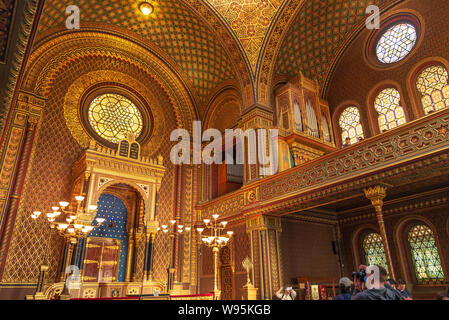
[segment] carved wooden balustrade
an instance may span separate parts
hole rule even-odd
[[[299,166],[260,180],[245,186],[238,190],[208,202],[197,204],[202,219],[216,213],[228,219],[237,220],[254,213],[277,214],[281,215],[296,212],[353,197],[363,194],[363,188],[380,182],[389,184],[393,186],[399,186],[408,182],[439,175],[449,172],[448,160],[449,150],[449,110],[444,110],[406,124],[402,126]]]

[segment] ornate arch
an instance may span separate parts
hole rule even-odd
[[[368,223],[361,226],[356,229],[353,233],[351,239],[351,247],[353,255],[354,261],[354,270],[358,270],[359,265],[363,262],[362,261],[360,254],[361,254],[360,242],[361,236],[363,236],[366,232],[371,231],[376,231],[374,232],[381,234],[377,225]]]
[[[416,87],[416,80],[421,71],[425,70],[424,69],[433,65],[440,65],[445,67],[449,73],[449,62],[445,59],[441,57],[430,57],[425,59],[424,59],[419,62],[413,66],[407,76],[406,82],[407,84],[407,89],[412,105],[413,110],[415,114],[419,117],[425,116],[422,106]]]
[[[149,208],[150,208],[149,204],[149,200],[150,200],[143,190],[136,184],[128,180],[124,179],[115,179],[110,181],[109,181],[103,185],[97,190],[96,191],[94,196],[92,200],[94,204],[97,204],[100,197],[103,193],[107,193],[107,189],[112,186],[121,184],[126,185],[138,193],[142,198],[144,202],[145,209],[144,214],[145,212],[145,216],[143,217],[143,221],[146,221],[145,218],[147,216]],[[93,219],[95,218],[94,216]]]
[[[419,221],[431,229],[433,234],[438,251],[439,256],[441,261],[441,266],[443,270],[446,280],[448,278],[446,265],[443,260],[444,256],[442,255],[440,243],[439,236],[435,227],[431,221],[424,217],[419,215],[411,215],[401,218],[397,223],[394,228],[393,234],[395,243],[398,249],[397,253],[402,273],[405,277],[408,283],[413,283],[414,275],[413,277],[412,272],[413,268],[410,266],[410,262],[408,258],[408,254],[406,246],[404,242],[404,232],[406,227],[410,225],[414,221]]]
[[[194,119],[199,117],[194,98],[186,81],[180,77],[181,73],[165,61],[161,59],[157,52],[144,48],[137,44],[114,35],[98,32],[74,32],[52,37],[38,46],[33,53],[29,62],[24,83],[24,89],[44,97],[48,96],[53,79],[71,63],[90,57],[100,56],[110,59],[115,59],[126,62],[142,70],[164,90],[173,106],[178,125],[190,130]]]
[[[241,96],[236,88],[232,86],[228,86],[223,88],[216,95],[212,100],[205,115],[203,128],[214,128],[213,124],[217,121],[223,121],[219,119],[220,115],[223,116],[223,108],[230,104],[234,104],[237,105],[238,110],[231,110],[234,112],[227,113],[226,116],[227,118],[234,117],[225,123],[229,123],[233,120],[234,123],[228,125],[226,129],[231,129],[233,125],[237,125],[242,109],[242,101]],[[237,119],[234,119],[235,115]]]

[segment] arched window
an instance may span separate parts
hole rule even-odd
[[[303,131],[302,115],[301,112],[299,104],[297,100],[295,100],[294,103],[294,111],[295,129],[298,131]]]
[[[341,129],[342,139],[343,143],[348,136],[351,140],[351,144],[358,142],[360,138],[364,138],[362,126],[360,120],[360,114],[358,108],[354,106],[350,106],[345,109],[341,114],[339,120],[339,125]]]
[[[315,111],[312,104],[310,100],[308,99],[306,103],[307,120],[307,124],[308,134],[311,136],[318,138],[320,137],[318,123]]]
[[[386,64],[395,63],[405,58],[411,51],[416,44],[418,37],[416,27],[410,21],[405,23],[399,23],[392,26],[383,33],[377,42],[376,49],[376,54],[379,61]]]
[[[448,73],[445,67],[438,65],[433,65],[423,70],[418,76],[416,82],[416,86],[421,95],[421,100],[425,115],[445,108],[449,106],[449,96]]]
[[[381,236],[377,233],[368,233],[364,238],[362,243],[365,257],[365,263],[368,265],[378,265],[382,266],[387,270],[388,270],[384,248]]]
[[[425,225],[421,224],[413,227],[409,230],[407,237],[410,247],[410,251],[415,270],[416,277],[419,282],[438,281],[444,279],[444,274],[442,268],[437,246],[431,229]]]
[[[378,117],[379,128],[381,132],[389,130],[406,123],[405,115],[403,109],[400,105],[401,97],[399,91],[394,88],[388,88],[381,91],[377,96],[374,103],[375,110],[376,110],[379,116]]]

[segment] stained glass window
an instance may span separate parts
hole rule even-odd
[[[379,115],[378,119],[379,127],[381,132],[392,129],[396,127],[406,123],[404,111],[400,104],[401,97],[399,91],[393,88],[387,88],[380,92],[376,98],[374,106]]]
[[[124,96],[117,94],[108,93],[99,96],[92,101],[89,107],[88,112],[89,123],[99,136],[113,143],[117,143],[121,140],[126,139],[128,134],[131,133],[137,138],[142,131],[143,125],[142,115],[136,105]]]
[[[366,263],[369,265],[378,265],[383,266],[388,271],[384,249],[383,243],[380,234],[376,233],[370,233],[365,236],[363,243],[363,247],[365,255]]]
[[[380,38],[377,43],[376,50],[377,57],[380,62],[388,64],[397,62],[403,59],[408,55],[415,45],[417,40],[417,33],[416,29],[412,24],[408,23],[401,23],[393,26],[388,29]]]
[[[345,109],[341,114],[339,119],[339,123],[342,133],[342,142],[345,142],[345,140],[348,136],[351,140],[351,144],[358,142],[360,138],[364,138],[362,126],[360,120],[360,114],[358,108],[354,106],[350,106]]]
[[[432,230],[427,225],[416,225],[408,232],[408,241],[410,245],[412,257],[415,269],[417,280],[422,282],[431,281],[436,281],[444,279],[444,274],[442,269],[438,251]]]
[[[433,65],[423,70],[419,75],[416,82],[417,89],[421,93],[422,97],[421,99],[423,108],[426,114],[443,109],[449,106],[449,95],[448,74],[447,69],[440,65]]]

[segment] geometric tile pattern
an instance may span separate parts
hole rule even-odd
[[[214,7],[219,14],[223,17],[242,45],[254,72],[261,48],[271,22],[278,10],[284,0],[238,0],[234,1],[224,0],[204,0]]]
[[[377,5],[381,8],[398,0],[326,0],[322,1],[305,1],[301,9],[298,14],[292,22],[280,47],[274,69],[277,75],[297,76],[301,70],[305,76],[309,78],[318,80],[319,84],[324,79],[330,65],[335,58],[341,48],[341,45],[347,40],[360,24],[364,24],[367,17],[365,10],[370,5]]]
[[[152,89],[164,105],[172,106],[165,93],[156,91],[160,90],[145,73],[138,68],[122,61],[95,56],[75,61],[65,67],[50,84],[50,89],[35,140],[17,216],[2,282],[7,283],[32,283],[37,281],[39,265],[49,260],[50,269],[47,280],[52,281],[57,274],[58,260],[61,254],[61,241],[60,237],[49,232],[48,222],[43,219],[32,220],[29,214],[34,210],[47,210],[61,199],[66,199],[70,195],[71,181],[71,168],[83,150],[71,134],[66,125],[62,106],[68,88],[80,75],[97,70],[113,70],[131,75],[148,87]],[[173,213],[173,167],[170,162],[169,152],[171,147],[168,135],[164,135],[165,139],[160,150],[149,150],[155,154],[163,154],[164,164],[167,168],[158,197],[158,219],[168,224],[168,216]],[[165,262],[167,253],[155,251],[155,267],[163,270],[168,266]],[[167,130],[172,130],[176,125],[173,112],[167,112],[163,114]]]
[[[12,19],[13,15],[14,7],[15,0],[0,0],[0,61],[3,62],[5,61],[6,51],[9,38],[9,33]]]
[[[77,5],[80,9],[81,30],[83,26],[93,25],[104,27],[113,26],[134,34],[157,46],[181,68],[191,83],[198,96],[203,100],[217,85],[226,80],[234,79],[235,75],[231,69],[232,63],[214,34],[212,29],[179,0],[167,0],[154,2],[154,13],[147,17],[141,14],[138,8],[138,1],[90,0],[47,0],[39,27],[39,34],[54,27],[65,28],[65,21],[67,17],[65,10],[68,5]]]
[[[444,274],[442,268],[437,246],[436,245],[432,230],[427,225],[417,225],[410,229],[408,236],[408,241],[410,245],[411,253],[415,268],[415,272],[418,282],[429,281],[436,281],[444,279]]]
[[[118,268],[118,275],[115,275],[118,282],[123,282],[125,278],[125,273],[127,253],[128,243],[128,234],[126,229],[127,219],[127,208],[121,199],[111,194],[103,193],[100,197],[97,204],[98,206],[96,217],[106,218],[105,222],[100,227],[95,220],[92,224],[97,227],[88,235],[92,237],[114,239],[120,240],[120,256]],[[114,227],[109,226],[113,221]]]

